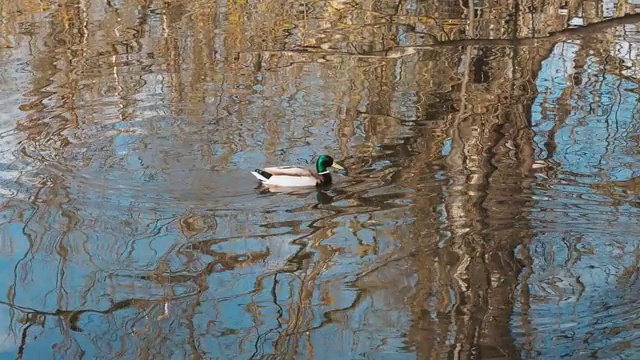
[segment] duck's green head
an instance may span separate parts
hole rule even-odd
[[[316,165],[316,169],[319,174],[328,173],[327,167],[332,167],[338,169],[344,169],[342,166],[334,162],[334,160],[331,156],[327,155],[321,155],[317,160]]]

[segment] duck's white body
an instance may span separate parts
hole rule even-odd
[[[325,181],[323,177],[314,173],[310,170],[302,168],[290,166],[283,166],[279,167],[272,167],[264,168],[262,171],[272,175],[268,178],[256,170],[251,172],[253,175],[265,185],[269,186],[292,187],[313,187],[321,184]]]

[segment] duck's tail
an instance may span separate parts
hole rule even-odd
[[[272,175],[272,174],[260,169],[255,169],[255,170],[251,172],[256,178],[262,182],[267,182],[268,180]]]

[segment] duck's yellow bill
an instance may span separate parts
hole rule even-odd
[[[336,163],[334,163],[330,166],[337,169],[344,170],[344,167]]]

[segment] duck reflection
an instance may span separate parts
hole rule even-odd
[[[255,187],[261,195],[266,195],[285,194],[290,196],[305,197],[315,192],[316,194],[316,199],[319,204],[331,204],[334,200],[335,196],[330,194],[329,191],[331,188],[331,185],[312,188],[294,188],[276,187],[266,188],[262,186]]]

